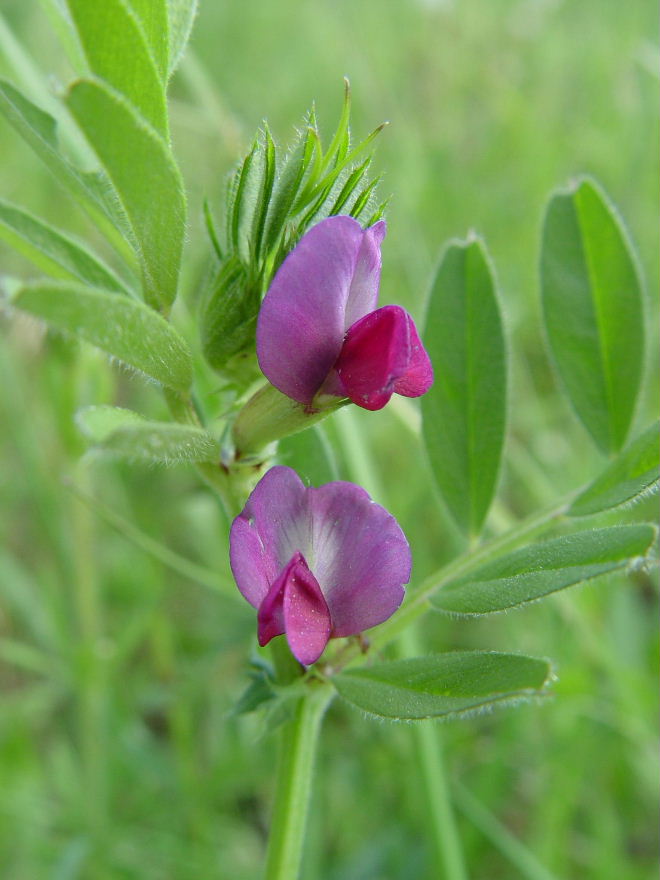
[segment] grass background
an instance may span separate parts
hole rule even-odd
[[[8,880],[83,878],[254,878],[259,875],[273,790],[274,744],[259,716],[227,717],[247,681],[247,658],[254,639],[254,612],[235,598],[227,563],[227,525],[215,501],[186,468],[164,471],[87,458],[72,417],[79,406],[103,402],[127,405],[156,417],[165,414],[157,391],[107,365],[98,353],[42,332],[31,321],[5,315],[0,340],[0,874]],[[512,355],[509,435],[500,491],[487,528],[494,533],[595,475],[603,463],[556,386],[539,327],[537,267],[541,215],[549,191],[580,172],[595,175],[617,203],[637,244],[647,286],[649,329],[657,319],[658,63],[655,10],[644,0],[495,0],[287,1],[202,2],[190,54],[172,86],[173,134],[189,192],[190,222],[183,292],[191,301],[209,250],[200,215],[204,194],[219,209],[224,177],[264,116],[284,144],[313,100],[327,136],[340,110],[343,74],[353,82],[355,132],[360,137],[387,118],[376,162],[385,175],[382,191],[391,194],[381,300],[401,302],[420,319],[429,280],[443,241],[474,228],[485,236],[497,269]],[[554,658],[559,677],[551,700],[436,728],[445,759],[470,878],[474,880],[573,878],[639,880],[656,876],[657,747],[656,742],[657,591],[647,573],[612,578],[513,613],[468,623],[433,616],[420,635],[430,650],[476,647],[526,652]],[[303,880],[432,880],[439,878],[410,727],[374,723],[336,702],[324,728]],[[390,407],[380,413],[342,412],[326,430],[340,477],[359,480],[400,519],[413,545],[416,580],[457,552],[458,538],[430,487],[428,470],[408,411]],[[91,233],[83,217],[4,122],[0,122],[2,195],[83,236]],[[52,87],[72,77],[42,7],[31,0],[3,0],[1,11]],[[657,409],[657,342],[650,341],[648,375],[636,427],[645,427]],[[281,459],[314,480],[320,471],[303,439],[282,444]],[[98,503],[90,507],[71,492],[74,483],[133,526],[112,527]],[[37,273],[3,247],[0,271],[27,277]],[[0,32],[0,73],[18,79],[6,35]],[[167,549],[196,562],[203,572],[172,568]],[[651,498],[628,516],[654,518],[658,507]]]

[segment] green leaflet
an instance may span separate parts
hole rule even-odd
[[[659,431],[660,423],[656,422],[631,442],[624,451],[617,456],[597,479],[576,498],[567,514],[571,516],[585,516],[616,507],[634,500],[646,492],[657,488],[660,472],[660,446]]]
[[[220,453],[219,445],[213,436],[201,428],[170,422],[159,422],[147,420],[134,411],[108,406],[94,406],[79,410],[76,421],[98,449],[131,459],[161,464],[175,464],[185,462],[205,461],[209,462],[218,461]]]
[[[80,80],[70,88],[67,103],[107,171],[124,206],[139,245],[145,299],[150,306],[167,310],[175,298],[183,244],[186,208],[181,176],[166,144],[149,126],[145,124],[126,101],[101,82],[94,80]]]
[[[0,199],[0,237],[54,278],[75,280],[85,282],[90,285],[112,291],[126,293],[126,287],[104,263],[84,246],[26,211]]]
[[[433,608],[462,615],[481,615],[500,611],[542,598],[557,591],[599,576],[626,568],[632,560],[647,555],[657,535],[655,527],[647,524],[634,524],[579,532],[521,548],[484,565],[468,576],[448,584],[430,599]]]
[[[14,306],[43,320],[55,328],[69,333],[98,347],[107,353],[170,388],[186,392],[192,382],[192,363],[190,353],[184,340],[164,318],[139,302],[73,283],[42,281],[20,287],[13,295],[11,301]]]
[[[543,311],[548,340],[559,374],[575,410],[599,448],[608,453],[619,451],[625,441],[631,422],[642,376],[644,339],[641,285],[631,247],[613,207],[603,192],[593,181],[582,179],[567,190],[556,193],[549,202],[544,221],[541,258],[541,282]]]
[[[100,3],[87,0],[67,0],[70,11],[75,24],[92,73],[99,77],[124,96],[153,128],[167,139],[168,127],[165,91],[145,35],[134,12],[121,0],[104,0]]]
[[[477,536],[482,526],[495,490],[503,444],[506,419],[506,349],[494,282],[485,246],[479,240],[451,242],[443,255],[432,286],[423,341],[434,365],[435,383],[422,399],[423,434],[433,474],[441,494],[454,520],[465,533]]]
[[[167,0],[128,0],[129,5],[138,20],[160,77],[165,84],[169,75],[169,34],[168,5]]]
[[[547,661],[520,655],[474,651],[457,651],[351,669],[340,673],[331,679],[341,697],[371,715],[396,720],[451,719],[473,711],[540,695],[550,678],[551,670]]]
[[[75,73],[81,76],[86,72],[86,61],[67,7],[63,0],[40,0],[41,5],[67,56]]]
[[[95,443],[101,444],[117,429],[143,424],[146,420],[141,414],[129,409],[107,405],[96,405],[81,408],[76,414],[76,422],[85,435]]]
[[[171,76],[180,63],[182,57],[191,34],[198,6],[198,0],[167,0],[169,27],[169,75]]]
[[[103,172],[83,172],[70,163],[59,151],[56,120],[31,102],[8,82],[0,80],[0,110],[14,128],[45,164],[54,177],[74,196],[97,224],[112,244],[130,261],[132,254],[127,250],[126,241],[134,245],[134,239],[111,183]]]

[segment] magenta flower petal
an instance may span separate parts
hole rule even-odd
[[[260,606],[258,613],[258,636],[260,645],[264,646],[275,636],[285,633],[292,652],[300,662],[306,665],[314,663],[321,655],[330,637],[331,623],[329,610],[318,583],[301,553],[296,552],[278,577]]]
[[[286,395],[304,404],[310,404],[339,355],[348,325],[374,308],[377,300],[380,271],[380,243],[386,231],[383,221],[365,231],[354,219],[347,216],[333,216],[319,223],[306,233],[278,270],[263,301],[258,319],[256,337],[258,359],[261,369],[271,383]]]
[[[360,319],[348,331],[345,342],[335,367],[345,393],[357,405],[370,410],[377,410],[385,406],[394,392],[408,396],[417,396],[424,393],[433,381],[433,373],[429,358],[421,343],[413,321],[409,314],[399,306],[385,306]]]
[[[306,515],[306,489],[297,474],[291,468],[273,467],[266,473],[250,496],[240,516],[234,519],[230,532],[230,564],[239,590],[254,607],[259,607],[284,566],[288,563],[297,548],[304,553],[310,541],[304,530],[308,528]],[[291,541],[286,540],[287,535],[291,535]]]
[[[385,509],[374,503],[363,489],[348,482],[333,482],[319,488],[306,488],[291,468],[277,466],[268,472],[253,491],[242,513],[234,520],[230,535],[230,561],[239,589],[252,605],[258,608],[259,642],[263,645],[275,636],[285,633],[293,654],[304,664],[316,662],[329,638],[352,635],[374,626],[390,617],[401,603],[411,570],[410,548],[397,522]]]
[[[422,343],[412,317],[406,313],[408,322],[409,335],[410,357],[407,369],[403,376],[394,381],[394,392],[407,397],[417,397],[426,393],[432,385],[434,380],[434,373],[431,361]]]
[[[383,507],[373,502],[365,490],[351,483],[338,481],[320,487],[308,489],[310,510],[313,527],[314,562],[312,566],[330,609],[332,621],[332,637],[342,637],[357,634],[386,620],[396,611],[404,597],[404,585],[409,581],[412,562],[409,545],[396,519]]]
[[[353,324],[362,317],[375,310],[377,305],[382,261],[380,247],[386,233],[386,222],[382,220],[363,231],[361,244],[357,255],[353,278],[351,284],[344,317],[344,333]]]

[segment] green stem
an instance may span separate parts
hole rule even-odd
[[[277,775],[277,785],[267,854],[265,876],[266,880],[295,880],[299,876],[307,814],[309,805],[316,749],[323,715],[334,693],[330,686],[314,684],[299,701],[293,718],[283,726],[280,732],[280,752]]]
[[[410,728],[418,760],[422,793],[425,799],[438,870],[434,875],[445,880],[467,880],[467,875],[460,836],[456,826],[452,801],[443,755],[443,747],[441,731],[437,725],[428,722],[415,724]],[[405,656],[418,656],[421,652],[416,627],[411,627],[400,637],[399,644]]]
[[[220,463],[198,462],[196,466],[198,472],[204,480],[215,492],[219,498],[229,522],[240,512],[251,489],[247,486],[247,491],[227,469],[223,469]],[[164,396],[171,414],[178,423],[202,427],[200,420],[191,397],[169,389],[164,388]]]

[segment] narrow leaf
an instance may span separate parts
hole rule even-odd
[[[169,71],[169,36],[168,5],[167,0],[129,0],[131,8],[139,22],[160,77],[163,82],[167,82]]]
[[[542,598],[557,591],[602,575],[626,568],[634,560],[647,555],[656,537],[656,527],[646,524],[634,524],[580,532],[524,547],[485,565],[466,577],[450,583],[431,598],[431,604],[437,609],[463,615],[481,615],[500,611]]]
[[[98,446],[104,450],[132,460],[139,460],[166,465],[189,462],[219,462],[220,452],[219,445],[212,436],[200,428],[172,423],[146,422],[140,426],[118,428]]]
[[[41,281],[21,287],[12,297],[13,305],[45,321],[52,326],[93,344],[107,353],[168,387],[185,392],[192,382],[192,366],[190,353],[184,340],[163,317],[139,302],[71,283]]]
[[[191,34],[198,8],[198,0],[167,0],[169,27],[169,75],[173,73],[180,63]]]
[[[66,0],[78,32],[91,72],[122,94],[133,106],[162,136],[167,137],[168,126],[164,88],[144,34],[133,11],[126,6],[123,0],[104,0],[100,3],[92,3],[87,0]]]
[[[590,180],[581,180],[569,189],[555,194],[548,204],[544,222],[541,259],[542,306],[549,344],[560,376],[575,410],[599,448],[609,453],[618,451],[625,441],[633,415],[642,375],[644,339],[641,285],[631,246],[613,207],[598,186]]]
[[[170,422],[148,421],[133,411],[107,406],[85,408],[77,414],[77,422],[99,449],[126,458],[160,464],[173,464],[197,461],[218,462],[220,453],[219,445],[213,436],[201,428]]]
[[[54,278],[82,281],[94,286],[117,292],[126,292],[125,286],[107,266],[81,244],[20,208],[0,199],[0,237]]]
[[[86,72],[86,62],[67,7],[62,0],[40,0],[41,5],[49,21],[50,26],[56,34],[74,71],[81,76]]]
[[[71,87],[66,101],[106,169],[120,197],[139,243],[145,298],[150,305],[167,309],[176,296],[185,225],[185,200],[180,173],[164,141],[143,122],[126,101],[99,81],[80,80]]]
[[[126,256],[124,238],[133,242],[132,234],[110,181],[103,172],[82,172],[60,154],[57,135],[57,124],[54,118],[31,102],[9,83],[0,79],[0,110],[19,134],[41,159],[60,184],[70,191],[115,246]],[[117,231],[124,237],[119,238]]]
[[[659,424],[657,421],[630,443],[593,483],[578,496],[567,513],[572,516],[586,516],[616,507],[632,501],[650,491],[657,490],[660,473],[660,457]]]
[[[474,711],[540,695],[550,679],[551,671],[547,661],[525,656],[492,652],[459,651],[419,658],[402,660],[348,670],[333,677],[332,681],[341,696],[351,703],[369,714],[394,720],[451,719]]]
[[[76,414],[76,422],[87,438],[97,443],[101,443],[114,431],[121,428],[142,424],[146,421],[144,417],[135,411],[124,408],[106,405],[82,407]]]
[[[424,340],[434,366],[435,380],[433,387],[422,399],[423,433],[433,473],[441,494],[452,516],[463,531],[473,535],[478,534],[488,511],[495,490],[504,438],[506,415],[506,353],[502,324],[493,277],[485,247],[479,240],[450,243],[443,255],[431,290]]]

